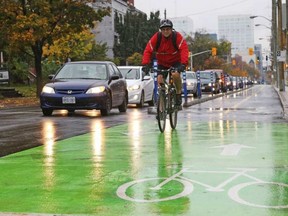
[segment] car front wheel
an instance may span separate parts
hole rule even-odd
[[[42,112],[44,116],[51,116],[53,112],[53,109],[42,108]]]
[[[118,108],[119,111],[122,112],[126,112],[127,110],[128,98],[127,93],[122,103]]]
[[[137,107],[142,108],[143,107],[145,102],[144,103],[145,97],[144,92],[142,92],[141,95],[140,101],[138,105],[137,103]]]
[[[111,102],[111,98],[110,93],[107,97],[106,102],[106,108],[102,109],[100,109],[100,112],[102,116],[108,116],[110,113],[112,107]]]

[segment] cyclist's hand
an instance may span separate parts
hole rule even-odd
[[[144,65],[143,67],[142,65],[142,70],[146,75],[149,74],[150,70],[150,67],[148,65]]]
[[[187,67],[183,64],[179,66],[178,65],[177,70],[179,72],[183,72],[186,68]]]

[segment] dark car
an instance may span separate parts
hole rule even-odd
[[[215,94],[220,93],[221,89],[220,82],[220,78],[216,72],[212,70],[206,70],[204,71],[200,71],[200,75],[201,87],[202,92],[210,92]]]
[[[43,87],[40,97],[40,105],[43,113],[46,117],[52,115],[53,111],[63,109],[68,110],[68,112],[73,112],[76,110],[94,110],[92,109],[100,110],[101,115],[105,116],[109,115],[112,108],[118,108],[120,112],[126,112],[127,108],[128,99],[127,84],[121,73],[113,62],[105,61],[81,61],[77,62],[68,62],[52,77],[50,82]]]

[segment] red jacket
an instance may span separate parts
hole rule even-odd
[[[178,51],[175,49],[172,40],[172,34],[167,38],[166,38],[162,35],[161,43],[160,44],[158,49],[156,53],[156,57],[158,61],[158,65],[160,65],[164,66],[168,68],[172,66],[174,64],[178,62],[185,65],[186,67],[188,64],[188,56],[189,52],[188,47],[186,41],[179,32],[177,32],[177,36],[176,43],[178,47]],[[151,37],[151,38],[147,44],[143,54],[142,63],[143,65],[147,65],[150,64],[152,55],[157,43],[157,38],[158,32]]]

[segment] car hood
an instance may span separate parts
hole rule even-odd
[[[81,79],[78,79],[74,80],[56,80],[51,82],[45,85],[55,88],[53,89],[87,89],[91,87],[105,85],[107,85],[107,81],[105,80],[99,80]]]
[[[211,79],[201,78],[200,81],[201,79],[201,83],[210,83],[211,81]]]
[[[134,85],[138,85],[136,84],[141,85],[141,81],[139,80],[132,80],[126,79],[127,85],[129,87]]]
[[[186,79],[186,82],[197,82],[197,79]]]

